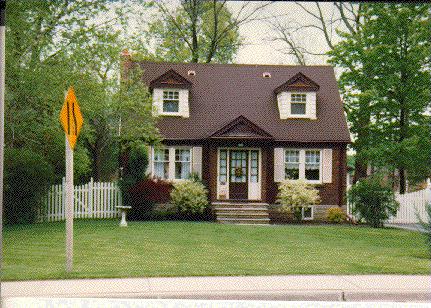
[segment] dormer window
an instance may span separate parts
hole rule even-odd
[[[171,69],[150,82],[150,89],[152,90],[153,98],[153,106],[155,107],[153,110],[154,115],[159,115],[164,116],[189,118],[189,94],[192,86],[191,82],[179,74],[175,71]]]
[[[280,117],[280,119],[309,119],[313,120],[317,119],[317,93],[319,89],[319,85],[302,73],[298,73],[274,90],[277,96],[277,100]]]
[[[305,115],[306,113],[306,104],[307,100],[306,99],[307,95],[306,94],[302,94],[292,93],[291,95],[290,114],[293,115]]]
[[[179,111],[179,91],[172,91],[167,90],[163,91],[163,112],[171,113],[178,113]]]

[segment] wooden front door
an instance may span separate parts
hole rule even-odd
[[[229,173],[230,177],[229,192],[229,199],[241,199],[245,200],[248,199],[248,151],[244,150],[230,150],[230,160]]]

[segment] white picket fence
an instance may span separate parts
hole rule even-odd
[[[74,218],[110,218],[119,217],[119,212],[116,206],[120,206],[122,204],[121,193],[116,182],[94,182],[92,178],[88,184],[74,186]],[[43,206],[39,211],[38,220],[41,221],[58,221],[65,220],[65,181],[64,178],[62,184],[54,185],[50,188]]]
[[[426,209],[426,205],[431,202],[431,186],[428,181],[428,186],[424,189],[419,191],[403,194],[396,193],[396,199],[400,204],[396,216],[390,218],[387,222],[390,223],[395,223],[404,224],[411,223],[428,222],[428,217]],[[348,214],[352,215],[352,208],[350,204],[347,204],[347,210]]]

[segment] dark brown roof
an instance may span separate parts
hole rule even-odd
[[[286,82],[275,89],[275,93],[279,93],[285,91],[289,92],[290,91],[318,91],[319,89],[319,85],[309,78],[300,72],[298,73],[292,77]]]
[[[302,142],[350,142],[350,137],[333,69],[331,66],[298,66],[276,65],[250,65],[166,63],[140,62],[144,72],[142,79],[147,85],[169,71],[172,70],[191,82],[189,103],[190,111],[190,118],[170,117],[161,117],[157,125],[165,139],[202,139],[207,138],[241,116],[255,125],[275,140]],[[317,91],[317,120],[299,119],[280,119],[275,90],[288,81],[299,72],[320,87]],[[191,70],[195,71],[196,75],[191,77],[186,74]],[[264,72],[270,72],[271,78],[262,77]]]

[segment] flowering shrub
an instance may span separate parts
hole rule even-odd
[[[293,212],[296,219],[301,221],[302,217],[301,211],[302,207],[307,206],[314,205],[320,202],[319,192],[313,185],[309,184],[302,180],[287,180],[280,183],[276,202],[281,204],[280,212],[288,214]]]
[[[161,180],[149,179],[144,180],[140,181],[130,188],[128,192],[130,197],[130,205],[133,207],[130,211],[129,218],[132,220],[138,220],[147,219],[155,204],[158,203],[165,203],[169,202],[170,198],[170,193],[172,189],[172,184],[169,182]]]
[[[347,216],[346,214],[341,208],[337,207],[332,207],[327,210],[327,220],[332,223],[340,223],[346,220]]]
[[[177,206],[179,212],[189,214],[203,213],[208,205],[208,201],[207,197],[208,191],[202,183],[196,181],[187,180],[179,182],[173,184],[173,189],[170,194],[171,200],[173,204]]]

